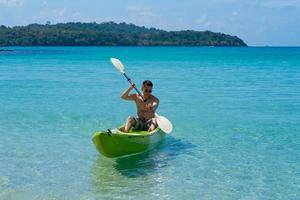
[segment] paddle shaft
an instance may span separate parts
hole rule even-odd
[[[134,84],[134,88],[139,95],[140,97],[141,95],[141,97],[145,103],[146,101],[139,90],[137,89],[135,85]],[[127,76],[125,72],[123,74],[130,84],[132,85],[133,83],[129,77]]]

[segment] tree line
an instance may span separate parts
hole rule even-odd
[[[13,26],[15,27],[0,26],[0,46],[248,46],[239,37],[221,33],[217,33],[210,31],[195,31],[191,30],[177,31],[168,31],[152,28],[148,28],[141,26],[137,26],[133,24],[109,22],[99,24],[97,23],[73,23],[60,23],[52,25],[48,23],[44,25],[40,24],[32,24],[25,26]]]

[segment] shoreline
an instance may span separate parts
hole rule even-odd
[[[38,48],[45,47],[49,48],[54,47],[62,47],[66,48],[71,47],[88,47],[92,48],[93,47],[98,48],[96,47],[107,48],[115,47],[120,48],[124,47],[127,48],[133,47],[131,48],[139,48],[143,47],[150,48],[157,48],[155,47],[164,48],[207,48],[300,48],[300,46],[166,46],[162,45],[152,46],[128,46],[124,45],[116,46],[102,45],[104,46],[90,45],[85,46],[71,45],[51,45],[49,46],[45,45],[37,46],[26,45],[24,46],[0,46],[0,52],[12,51],[14,50],[8,49],[3,49],[6,48],[12,48],[31,47],[36,47]]]

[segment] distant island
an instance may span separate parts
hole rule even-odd
[[[244,47],[248,45],[241,39],[236,36],[233,36],[221,33],[217,33],[209,31],[195,31],[191,30],[177,31],[168,31],[152,28],[148,28],[125,23],[106,22],[101,24],[95,23],[60,23],[52,25],[48,23],[44,25],[40,24],[32,24],[25,26],[16,26],[12,27],[0,26],[0,46],[225,46]]]

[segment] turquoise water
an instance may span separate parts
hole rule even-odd
[[[14,47],[14,52],[0,52],[0,199],[83,199],[257,199],[299,199],[300,193],[300,48],[134,48],[120,47],[116,48],[100,47]],[[154,93],[161,101],[158,113],[167,117],[173,122],[174,130],[163,143],[152,151],[131,157],[115,159],[107,159],[97,153],[90,139],[94,131],[112,128],[124,122],[128,115],[135,115],[134,103],[122,101],[119,97],[128,84],[109,62],[110,57],[120,58],[125,65],[127,74],[139,85],[145,79],[151,79],[154,83]]]

